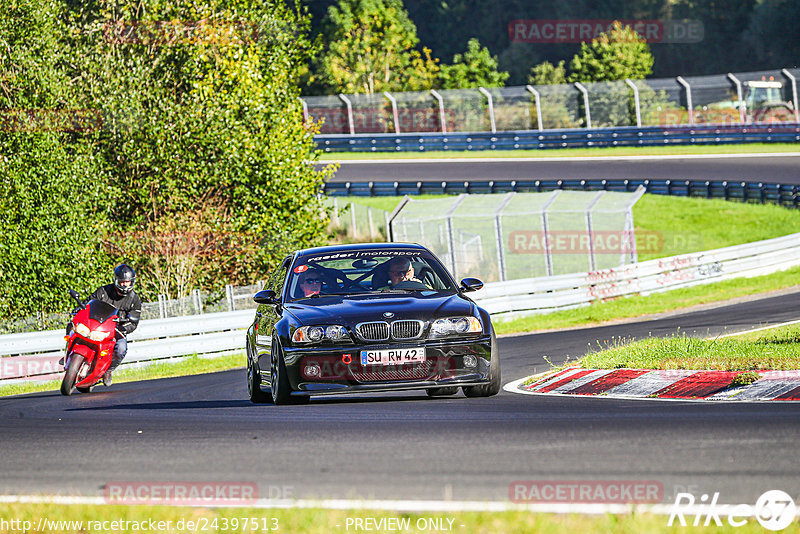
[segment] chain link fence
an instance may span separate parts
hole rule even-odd
[[[707,124],[738,124],[800,122],[798,111],[797,80],[800,68],[714,75],[591,83],[446,90],[436,91],[306,97],[302,98],[307,119],[322,120],[321,134],[360,134],[426,132],[477,132],[633,126],[657,126],[668,127]]]
[[[390,223],[392,241],[421,243],[433,251],[458,278],[473,276],[489,282],[602,270],[637,262],[637,253],[632,208],[645,191],[643,187],[633,193],[568,191],[558,190],[547,193],[508,193],[504,195],[461,195],[449,198],[421,200],[405,197],[400,209]]]

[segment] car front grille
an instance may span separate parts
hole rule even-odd
[[[391,328],[391,335],[393,339],[400,340],[415,339],[421,335],[423,323],[417,320],[397,320],[392,323]]]
[[[385,322],[370,322],[366,323],[361,323],[356,326],[356,331],[361,338],[366,341],[385,341],[389,339],[389,324]]]
[[[385,366],[378,366],[378,369],[370,370],[367,366],[352,370],[352,375],[355,380],[359,382],[409,381],[412,380],[429,380],[433,378],[435,371],[435,367],[428,364],[416,364],[408,366],[399,366],[396,368],[389,368]]]

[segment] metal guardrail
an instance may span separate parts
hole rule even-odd
[[[645,295],[690,286],[706,284],[741,276],[757,276],[800,265],[800,233],[768,240],[702,252],[657,259],[599,271],[485,284],[486,285],[472,297],[494,317],[499,319],[530,315],[585,306],[599,299],[615,298],[635,294]]]
[[[565,129],[462,133],[354,134],[331,134],[314,136],[317,147],[326,152],[403,152],[493,150],[580,148],[620,146],[653,146],[699,144],[722,144],[792,142],[800,141],[800,123],[770,123],[764,124],[730,125],[623,127],[584,129]]]
[[[688,180],[644,180],[614,179],[604,180],[595,179],[591,180],[534,180],[460,181],[372,182],[328,182],[324,184],[324,193],[329,196],[392,196],[434,194],[474,194],[520,192],[545,192],[560,189],[568,190],[633,192],[642,185],[647,193],[676,196],[715,198],[730,200],[772,202],[789,207],[798,207],[800,203],[800,185],[792,184]]]
[[[502,282],[487,283],[481,290],[473,294],[476,301],[498,320],[588,305],[593,301],[635,294],[644,295],[684,287],[715,282],[735,277],[766,274],[800,264],[800,233],[768,240],[709,251],[652,260],[600,271]],[[130,339],[129,352],[124,364],[159,360],[192,354],[206,354],[244,349],[244,330],[252,319],[252,310],[165,319],[145,320]],[[0,379],[42,379],[58,377],[57,361],[63,353],[63,330],[0,336]]]

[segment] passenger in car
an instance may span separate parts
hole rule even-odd
[[[397,257],[390,261],[388,267],[389,285],[386,287],[395,288],[402,288],[415,289],[420,287],[412,283],[420,284],[424,289],[429,287],[418,279],[414,277],[415,272],[413,266],[408,258],[404,257]]]

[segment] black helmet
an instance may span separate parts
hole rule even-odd
[[[135,284],[136,275],[134,270],[129,266],[125,264],[121,264],[114,269],[114,284],[118,292],[122,295],[127,295],[132,291]]]

